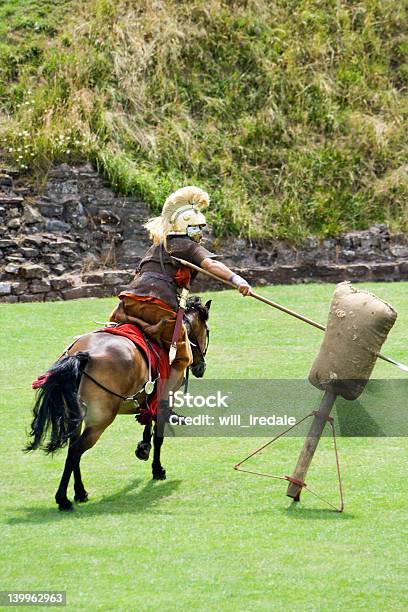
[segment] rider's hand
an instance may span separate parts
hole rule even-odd
[[[240,293],[244,296],[247,296],[251,294],[251,287],[246,281],[242,283],[241,283],[238,288]]]
[[[244,296],[250,295],[251,293],[251,287],[247,281],[243,278],[237,274],[233,274],[230,278],[230,282],[234,284],[238,289],[240,293]]]

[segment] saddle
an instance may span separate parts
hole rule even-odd
[[[121,301],[112,314],[111,320],[119,324],[132,324],[136,326],[158,346],[162,348],[161,333],[164,326],[169,322],[168,319],[163,319],[155,324],[150,324],[137,317],[131,316],[126,313],[122,301]]]

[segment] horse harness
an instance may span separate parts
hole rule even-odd
[[[184,316],[184,323],[187,329],[187,334],[189,338],[191,344],[195,347],[199,354],[202,361],[204,361],[208,350],[210,337],[210,330],[207,325],[205,325],[206,329],[206,339],[204,348],[201,347],[198,341],[196,336],[193,332],[191,324],[187,316]]]
[[[151,352],[154,352],[157,358],[158,354],[144,333],[143,334],[148,351],[147,360],[149,375],[147,382],[134,394],[130,396],[124,396],[110,389],[98,381],[91,375],[82,368],[80,368],[80,373],[92,381],[97,386],[112,395],[119,398],[123,401],[128,402],[132,402],[136,407],[140,407],[147,402],[149,397],[154,391],[160,376],[157,372],[152,373],[152,365]],[[191,338],[191,343],[199,353],[201,360],[205,362],[205,358],[209,345],[209,329],[206,324],[206,343],[204,349],[202,349],[194,333],[193,333],[191,324],[187,316],[184,316],[184,323],[186,326],[189,339]],[[76,338],[64,351],[61,357],[68,355],[68,352],[74,345],[78,338]],[[185,392],[187,392],[189,373],[190,366],[186,371],[185,384]]]
[[[152,377],[152,365],[151,352],[155,352],[156,357],[160,358],[155,349],[151,344],[145,334],[143,334],[145,342],[147,347],[148,353],[146,361],[148,366],[148,379],[141,389],[131,396],[125,396],[117,393],[106,387],[83,369],[82,367],[80,370],[81,374],[88,378],[100,388],[126,402],[131,402],[137,405],[135,407],[140,407],[147,402],[148,398],[154,391],[161,374],[155,371]],[[140,351],[145,358],[143,351]]]

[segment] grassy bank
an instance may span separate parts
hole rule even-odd
[[[217,232],[266,237],[285,237],[297,242],[309,234],[325,236],[383,221],[398,229],[408,230],[406,203],[408,191],[407,166],[408,150],[404,123],[407,117],[407,12],[404,3],[387,0],[368,0],[359,3],[327,0],[254,0],[227,2],[216,0],[175,1],[130,3],[124,0],[105,0],[50,2],[5,0],[1,8],[3,42],[0,47],[1,135],[5,152],[25,169],[41,176],[53,161],[91,158],[121,192],[139,195],[149,202],[155,212],[171,189],[192,181],[210,190],[212,198],[211,220]]]

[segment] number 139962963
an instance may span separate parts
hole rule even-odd
[[[66,591],[0,591],[0,606],[26,606],[35,605],[66,606]]]

